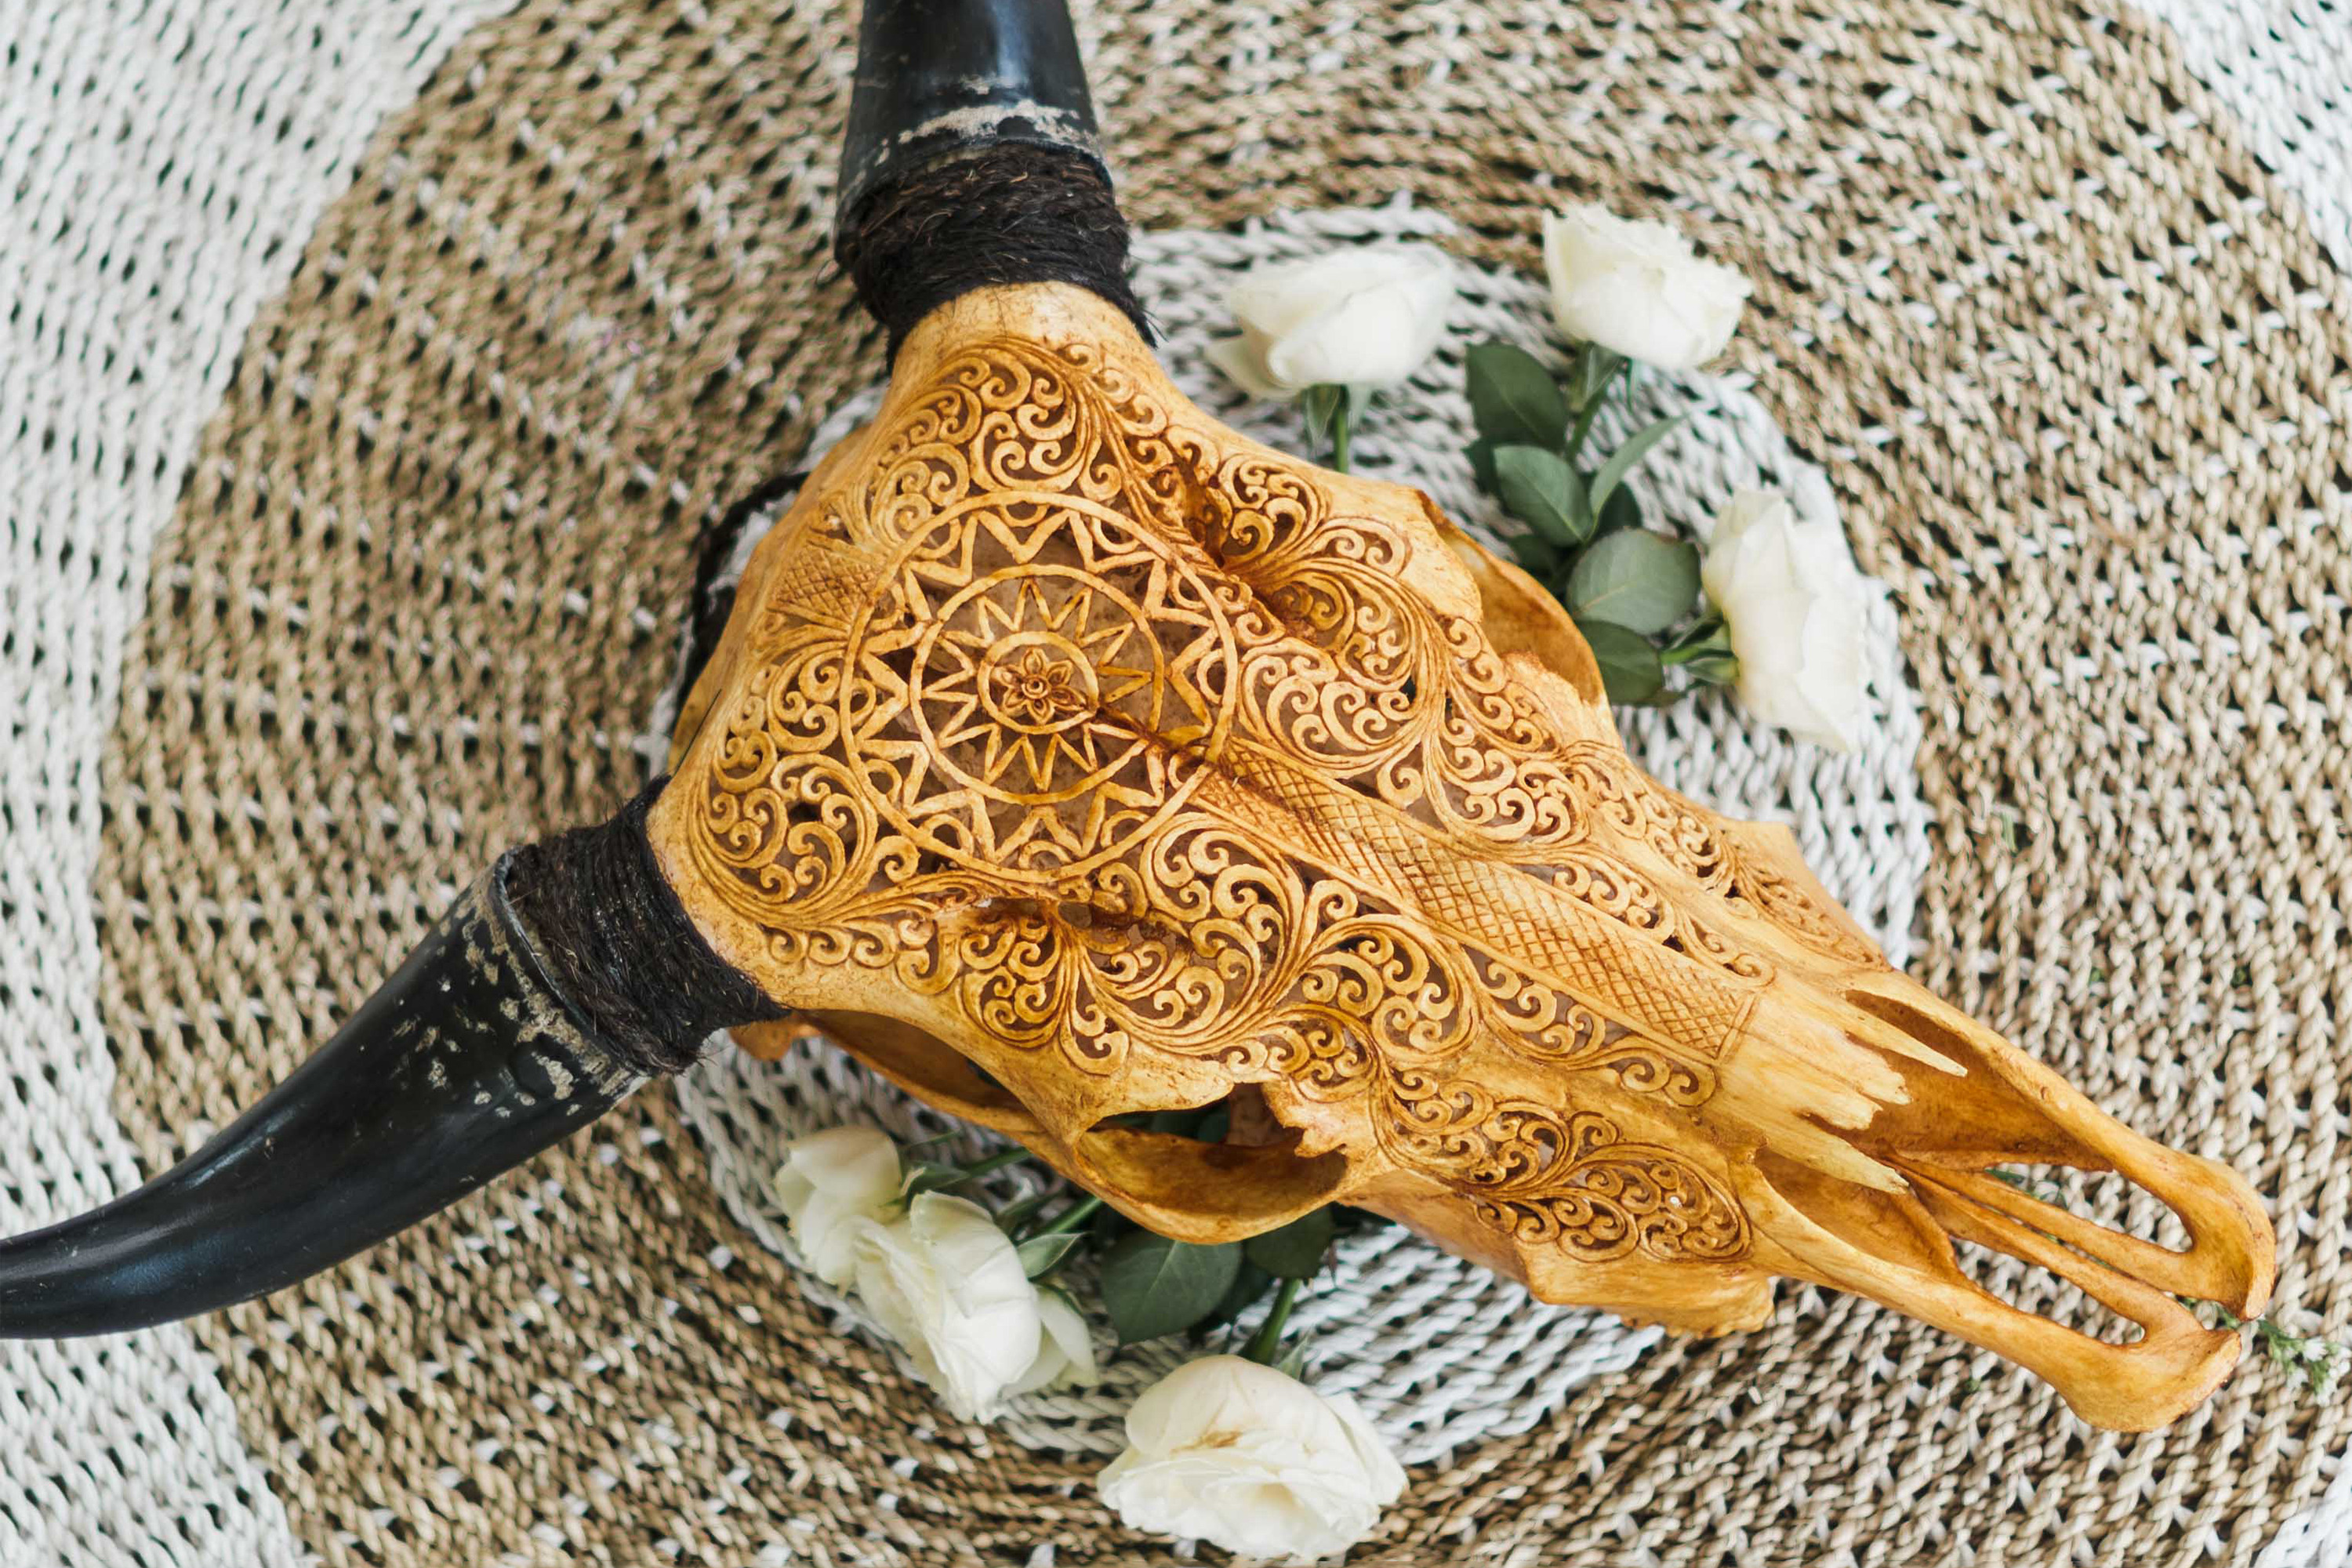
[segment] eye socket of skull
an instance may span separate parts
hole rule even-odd
[[[828,1012],[808,1015],[806,1023],[928,1105],[1020,1141],[1055,1170],[1101,1195],[1128,1216],[1172,1238],[1210,1244],[1274,1229],[1331,1202],[1346,1180],[1347,1159],[1338,1152],[1308,1156],[1298,1153],[1299,1133],[1272,1121],[1255,1086],[1242,1085],[1230,1096],[1235,1131],[1224,1141],[1209,1142],[1105,1120],[1066,1140],[1001,1082],[944,1042],[910,1024],[876,1014]],[[736,1037],[755,1055],[772,1059],[803,1031],[791,1023],[739,1028]],[[1158,1105],[1146,1110],[1202,1109]]]

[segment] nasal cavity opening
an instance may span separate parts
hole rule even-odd
[[[2142,1326],[2113,1310],[2064,1277],[1990,1247],[1957,1237],[1951,1239],[1957,1270],[1987,1294],[2027,1314],[2037,1316],[2110,1345],[2127,1345],[2146,1337]]]
[[[2107,1158],[2084,1145],[2070,1127],[2036,1098],[2012,1087],[1995,1071],[1978,1041],[1900,1000],[1857,988],[1845,993],[1845,1001],[1963,1068],[1958,1078],[1881,1045],[1873,1047],[1904,1081],[1906,1100],[1884,1108],[1869,1127],[1850,1135],[1858,1147],[1886,1163],[1992,1173],[2026,1196],[2065,1210],[2109,1230],[2179,1251],[2192,1239],[2177,1213],[2155,1193],[2111,1167]],[[1853,1030],[1850,1037],[1872,1046],[1866,1031]]]

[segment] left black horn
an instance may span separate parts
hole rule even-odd
[[[612,821],[509,852],[464,893],[411,955],[328,1043],[200,1151],[130,1194],[89,1213],[0,1244],[0,1338],[64,1337],[125,1331],[203,1313],[294,1284],[434,1214],[599,1117],[650,1077],[688,1066],[715,1029],[782,1016],[751,983],[712,953],[662,876],[644,831],[650,790]]]

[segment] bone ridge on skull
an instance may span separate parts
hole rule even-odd
[[[1080,290],[1035,285],[966,296],[911,333],[877,418],[828,456],[746,572],[733,622],[682,716],[677,765],[651,825],[670,879],[719,952],[918,1093],[1023,1137],[1058,1167],[1170,1234],[1223,1240],[1339,1199],[1384,1212],[1559,1299],[1713,1331],[1761,1321],[1775,1273],[1859,1289],[2046,1367],[2080,1335],[1993,1301],[1952,1267],[1948,1231],[2022,1257],[2049,1226],[1984,1193],[1983,1167],[2017,1158],[2126,1170],[2200,1225],[2190,1162],[2133,1137],[2012,1047],[1897,974],[1804,870],[1785,831],[1726,821],[1647,780],[1623,753],[1582,642],[1542,591],[1448,525],[1418,493],[1321,470],[1228,432],[1174,391],[1123,318]],[[2221,1349],[2148,1301],[2196,1270],[2077,1242],[2137,1277],[2084,1289],[2209,1362]],[[1235,1107],[1231,1142],[1209,1150],[1113,1120],[1223,1100]]]

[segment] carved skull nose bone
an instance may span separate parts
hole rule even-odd
[[[1708,1332],[1760,1324],[1778,1274],[1864,1293],[2012,1357],[2053,1382],[2087,1419],[2128,1428],[2161,1423],[2200,1398],[2236,1358],[2236,1336],[2200,1329],[2175,1294],[2258,1310],[2270,1278],[2263,1222],[2235,1174],[2136,1136],[2007,1043],[1895,973],[1801,868],[1786,831],[1724,820],[1653,784],[1623,754],[1588,651],[1549,596],[1447,523],[1418,492],[1320,470],[1235,437],[1174,390],[1123,315],[1081,289],[1040,284],[973,293],[928,318],[904,344],[880,415],[836,449],[755,553],[725,637],[681,715],[676,772],[648,823],[663,870],[719,954],[932,1104],[1002,1130],[1155,1229],[1202,1241],[1253,1235],[1333,1200],[1368,1206],[1526,1282],[1536,1294]],[[2179,1254],[2098,1226],[1985,1173],[2012,1161],[2121,1172],[2173,1207],[2192,1240]],[[2050,1268],[2145,1331],[2115,1346],[1980,1291],[1955,1263],[1954,1237]],[[1129,1115],[1240,1097],[1264,1107],[1255,1146],[1208,1146],[1123,1125]]]
[[[2201,1329],[2177,1296],[2258,1314],[2272,1286],[2272,1233],[2234,1173],[2136,1136],[2046,1068],[1895,972],[1807,874],[1786,831],[1726,821],[1648,781],[1620,746],[1589,650],[1549,597],[1451,526],[1416,492],[1325,471],[1247,442],[1182,399],[1144,345],[1068,17],[1052,0],[866,0],[845,152],[838,252],[897,350],[881,414],[827,456],[756,555],[679,722],[673,777],[613,820],[502,856],[347,1025],[233,1126],[132,1194],[0,1247],[0,1337],[113,1332],[211,1310],[297,1281],[445,1206],[583,1125],[730,1025],[764,1050],[793,1007],[916,1094],[1014,1137],[1142,1223],[1197,1241],[1252,1235],[1335,1200],[1368,1206],[1526,1283],[1537,1294],[1706,1332],[1759,1324],[1780,1275],[1865,1294],[2020,1362],[2101,1426],[2148,1428],[2195,1405],[2237,1358],[2236,1334]],[[2169,1205],[2189,1239],[2176,1251],[2025,1195],[1988,1173],[2011,1163],[2117,1173]],[[1995,1299],[1959,1268],[1957,1242],[2042,1268],[2140,1331],[2116,1344]],[[1224,1102],[1236,1132],[1215,1147],[1135,1129],[1129,1113]]]

